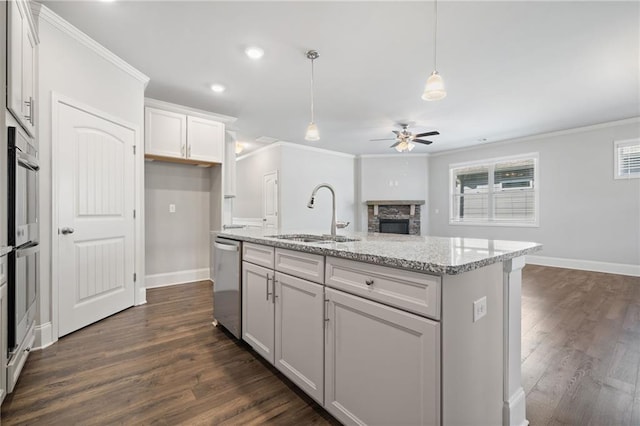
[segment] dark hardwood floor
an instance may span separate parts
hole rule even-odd
[[[281,424],[285,425],[336,424],[335,420],[245,345],[232,339],[224,332],[212,326],[211,287],[209,281],[148,290],[148,305],[134,307],[65,337],[51,347],[31,354],[15,390],[2,405],[2,423],[6,425],[21,424]],[[523,272],[522,374],[527,400],[527,417],[533,426],[550,424],[587,425],[640,425],[640,278],[528,265]]]

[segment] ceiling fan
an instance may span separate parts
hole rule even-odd
[[[403,130],[395,130],[391,131],[397,136],[394,138],[372,139],[370,141],[395,140],[396,142],[389,147],[395,148],[398,152],[411,151],[415,146],[414,142],[428,145],[432,143],[432,141],[421,139],[419,138],[425,137],[439,135],[439,131],[434,131],[416,134],[414,135],[412,132],[408,131],[409,124],[399,123]]]

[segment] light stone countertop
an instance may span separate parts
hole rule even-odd
[[[455,275],[542,250],[542,245],[531,242],[525,242],[468,238],[455,238],[374,233],[352,233],[340,232],[339,235],[360,240],[351,242],[301,242],[274,238],[273,235],[307,234],[322,235],[322,232],[305,231],[297,232],[250,227],[237,229],[228,229],[221,231],[212,231],[212,234],[221,237],[282,248],[360,261],[439,275]]]

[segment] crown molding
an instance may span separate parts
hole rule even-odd
[[[83,32],[42,4],[32,3],[32,10],[37,17],[47,22],[57,29],[66,34],[125,72],[140,82],[146,87],[149,82],[150,78],[135,68],[94,40]]]
[[[236,117],[229,116],[190,107],[150,98],[145,98],[144,103],[146,107],[158,108],[164,110],[201,118],[208,119],[212,119],[228,124],[234,123],[237,119]],[[236,129],[228,129],[232,131]]]
[[[396,153],[394,154],[361,154],[356,156],[356,158],[364,159],[371,158],[410,158],[408,157],[415,158],[428,158],[433,154],[425,153],[416,154],[408,153]]]
[[[270,149],[281,147],[289,147],[305,151],[308,151],[345,158],[351,159],[355,159],[356,155],[314,147],[307,146],[289,142],[283,141],[278,141],[266,146],[265,146],[241,156],[237,157],[236,161],[239,161],[261,153],[266,151]]]
[[[274,144],[278,144],[281,146],[289,147],[297,149],[330,155],[346,158],[353,159],[357,157],[355,155],[331,150],[293,143],[284,141],[279,141]]]
[[[446,155],[488,147],[500,146],[506,144],[518,143],[546,138],[562,136],[614,127],[636,123],[640,125],[640,117],[632,117],[630,118],[580,127],[533,135],[511,139],[507,139],[486,143],[437,152],[429,154],[433,157],[436,157]]]

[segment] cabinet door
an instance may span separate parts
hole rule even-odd
[[[8,38],[7,43],[7,107],[20,122],[24,124],[24,108],[22,88],[22,58],[23,36],[23,26],[27,26],[26,22],[23,22],[22,10],[15,1],[8,1],[7,34]]]
[[[325,288],[325,294],[328,300],[328,325],[326,330],[325,353],[325,408],[344,424],[431,425],[440,424],[440,326],[437,322],[339,291]]]
[[[218,122],[197,117],[193,117],[189,116],[187,130],[187,158],[210,162],[223,163],[224,143],[224,124]]]
[[[273,289],[273,271],[247,262],[243,262],[242,271],[242,333],[243,339],[257,352],[271,363],[274,364],[274,312]]]
[[[186,115],[148,107],[145,110],[145,153],[153,155],[178,158],[185,158],[187,149],[186,144]]]
[[[314,283],[277,272],[276,277],[275,294],[275,366],[285,375],[309,395],[322,405],[324,394],[324,361],[323,354],[324,326],[324,297],[323,286]]]
[[[23,25],[22,50],[22,82],[23,112],[23,122],[25,129],[29,132],[31,136],[35,136],[35,112],[37,111],[35,101],[35,71],[36,49],[35,39],[31,32],[26,22]]]

